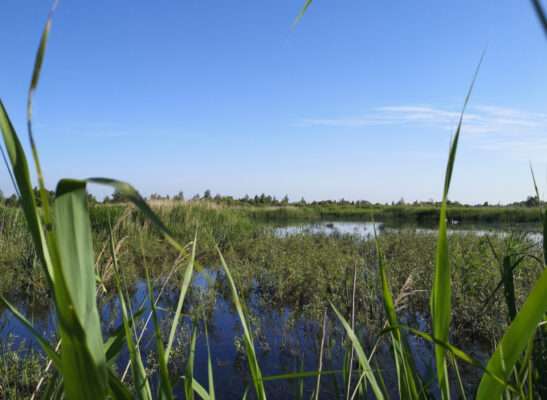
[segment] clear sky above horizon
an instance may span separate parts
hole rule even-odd
[[[473,73],[484,47],[487,52],[464,122],[450,199],[467,202],[508,202],[525,199],[533,191],[528,162],[532,162],[541,188],[547,188],[547,42],[528,1],[502,0],[444,2],[432,1],[315,1],[297,27],[291,26],[304,0],[232,1],[105,1],[85,2],[62,0],[55,15],[42,75],[34,105],[35,132],[49,188],[63,177],[105,176],[130,181],[144,194],[184,192],[187,197],[205,190],[237,196],[265,193],[297,199],[365,199],[376,202],[440,199],[449,141]],[[4,0],[0,6],[2,47],[0,95],[25,143],[25,101],[36,48],[49,6],[46,0]],[[0,188],[5,194],[13,192],[6,169],[1,167]]]

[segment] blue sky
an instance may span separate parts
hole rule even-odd
[[[547,42],[527,1],[506,0],[441,2],[435,1],[315,1],[295,30],[291,27],[303,0],[233,1],[61,1],[54,21],[40,85],[35,100],[35,131],[48,186],[53,187],[60,177],[108,176],[132,182],[143,194],[184,192],[188,196],[206,189],[236,196],[264,192],[296,199],[365,199],[376,201],[439,199],[449,142],[468,86],[483,48],[489,47],[465,120],[450,198],[461,201],[502,203],[522,199],[533,192],[528,163],[532,161],[541,187],[547,187]],[[26,142],[24,109],[34,54],[49,5],[44,0],[2,1],[0,95],[22,137]],[[12,192],[6,170],[1,170],[0,187],[6,194]]]

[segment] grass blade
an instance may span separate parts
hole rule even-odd
[[[209,339],[207,327],[207,325],[205,322],[204,326],[205,332],[206,342],[208,357],[208,379],[209,395],[209,399],[211,400],[215,400],[215,392],[214,381],[211,354]]]
[[[142,400],[152,400],[152,394],[140,353],[133,339],[133,333],[128,315],[125,299],[122,288],[116,252],[113,239],[112,230],[109,225],[110,247],[114,269],[114,277],[120,302],[120,306],[122,311],[122,321],[125,334],[125,340],[127,344],[131,364],[133,380],[135,386],[137,399]]]
[[[0,303],[10,310],[10,311],[25,327],[31,334],[34,339],[38,342],[48,357],[54,364],[58,369],[61,367],[61,360],[59,356],[55,351],[55,350],[50,344],[34,327],[16,308],[1,295],[0,296]]]
[[[28,164],[23,148],[10,120],[6,110],[0,99],[0,128],[2,132],[5,146],[20,196],[21,205],[39,258],[42,264],[45,268],[46,276],[49,282],[53,284],[53,270],[45,235],[35,199],[30,176]]]
[[[32,105],[33,95],[37,88],[42,66],[44,60],[46,48],[51,27],[53,14],[59,2],[55,0],[51,8],[46,23],[43,30],[37,52],[35,57],[35,61],[31,81],[28,92],[27,101],[27,128],[32,154],[35,164],[36,171],[38,179],[40,197],[43,209],[43,214],[46,225],[51,224],[52,216],[51,216],[48,193],[45,187],[44,179],[32,128]]]
[[[152,313],[152,318],[154,330],[154,336],[156,343],[156,349],[159,362],[159,367],[160,383],[158,388],[159,390],[159,399],[173,399],[172,387],[170,381],[167,367],[164,347],[161,336],[156,304],[154,300],[154,295],[151,281],[149,275],[148,270],[145,265],[146,284],[147,283],[150,305]]]
[[[543,28],[546,35],[547,35],[547,17],[541,4],[540,0],[531,0],[534,8],[534,10]]]
[[[439,234],[437,244],[435,272],[430,302],[433,331],[433,336],[443,341],[448,342],[449,330],[452,310],[451,301],[451,273],[448,255],[447,222],[447,206],[448,194],[450,186],[464,114],[480,69],[485,54],[484,51],[477,66],[463,105],[456,131],[450,147],[448,160],[446,170],[442,201],[439,220]],[[442,397],[446,399],[450,398],[450,394],[445,355],[445,350],[442,346],[435,345],[435,362],[436,366],[438,383],[441,389]]]
[[[293,27],[297,25],[300,21],[306,12],[309,7],[312,3],[313,0],[306,0],[304,4],[299,13],[295,19],[293,23]]]
[[[62,359],[65,390],[68,398],[82,398],[82,392],[88,398],[103,398],[108,391],[107,372],[100,320],[96,303],[95,268],[85,182],[73,180],[61,180],[57,187],[55,205],[55,223],[59,266],[56,267],[55,286],[57,311],[59,316],[62,342]]]
[[[547,310],[547,273],[547,269],[544,269],[539,279],[512,323],[506,331],[501,341],[498,345],[496,351],[490,359],[486,368],[494,374],[508,379],[517,361],[528,344],[538,325],[542,321]],[[477,394],[477,400],[499,398],[505,387],[489,375],[484,375],[481,380]]]
[[[229,282],[233,299],[244,333],[244,339],[248,362],[257,397],[260,400],[266,400],[266,395],[262,375],[258,362],[251,334],[244,314],[243,309],[235,283],[228,267],[221,252],[217,246],[217,250],[223,267]]]
[[[366,379],[370,384],[371,389],[378,400],[383,399],[384,395],[379,386],[377,382],[376,378],[362,347],[355,333],[349,324],[345,319],[339,312],[332,303],[331,306],[338,317],[342,324],[345,329],[347,335],[350,339],[357,355],[358,360],[361,368]]]
[[[185,387],[185,400],[194,400],[194,392],[193,388],[194,374],[194,366],[195,350],[196,344],[197,330],[195,326],[192,333],[191,341],[190,344],[189,355],[185,372],[184,389]]]
[[[165,362],[168,363],[170,353],[175,336],[176,330],[180,321],[184,300],[192,279],[193,269],[196,251],[197,233],[196,233],[193,244],[192,249],[192,253],[188,265],[184,274],[184,278],[181,287],[178,301],[170,332],[165,352]]]

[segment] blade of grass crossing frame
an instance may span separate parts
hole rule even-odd
[[[49,34],[51,27],[53,14],[57,6],[58,2],[54,1],[49,13],[46,23],[43,30],[37,52],[35,58],[34,66],[31,81],[28,92],[27,101],[27,125],[29,140],[31,145],[31,149],[35,165],[39,186],[39,191],[43,209],[43,214],[46,225],[52,224],[52,216],[50,210],[49,200],[47,191],[45,187],[44,179],[35,142],[32,127],[32,105],[33,95],[37,88],[44,58]]]
[[[524,304],[507,330],[487,365],[487,369],[494,374],[508,379],[513,368],[528,344],[528,342],[534,333],[538,324],[543,320],[545,312],[547,312],[547,280],[547,269],[544,269],[540,277],[534,286]],[[503,385],[496,381],[489,375],[484,375],[481,380],[477,394],[477,399],[483,400],[489,399],[498,398],[504,389]]]
[[[205,322],[204,326],[206,342],[208,358],[208,377],[209,399],[211,400],[215,400],[215,391],[213,371],[211,353],[207,325]]]
[[[332,303],[331,304],[332,308],[341,322],[345,330],[348,337],[349,337],[357,355],[358,360],[366,380],[367,380],[373,393],[377,400],[384,399],[384,395],[379,386],[377,382],[376,378],[362,347],[355,333],[351,328],[349,324]]]
[[[153,287],[150,279],[148,269],[145,264],[145,274],[149,297],[150,305],[152,313],[152,318],[154,330],[154,336],[156,344],[156,348],[159,364],[159,369],[160,383],[158,386],[160,400],[166,399],[170,400],[173,399],[173,395],[167,367],[164,346],[162,341],[161,334],[157,312],[157,308],[154,299]]]
[[[540,213],[540,217],[543,228],[543,238],[542,236],[543,248],[544,266],[547,265],[547,240],[546,242],[547,236],[547,210],[544,209],[541,204],[541,199],[533,168],[530,163],[530,169],[534,187],[534,191],[535,191]]]
[[[306,0],[299,13],[295,19],[293,23],[293,27],[297,25],[300,21],[304,15],[311,4],[313,0]]]
[[[436,264],[430,302],[433,331],[433,336],[443,341],[448,342],[450,324],[452,308],[451,305],[451,274],[448,256],[447,223],[447,201],[457,150],[464,115],[485,54],[484,51],[477,66],[470,86],[467,93],[462,109],[455,134],[450,147],[445,176],[442,201],[439,220],[439,234],[437,243],[436,258]],[[442,396],[445,400],[450,398],[450,392],[447,371],[447,365],[445,357],[445,349],[439,345],[435,345],[435,361],[438,383],[440,387]]]
[[[108,390],[108,378],[100,320],[96,303],[95,268],[85,182],[73,180],[61,180],[57,186],[55,204],[55,227],[57,250],[59,262],[55,285],[57,307],[63,346],[61,355],[65,390],[68,398],[104,398]],[[63,300],[59,299],[59,293],[63,295]]]
[[[184,246],[177,241],[169,230],[152,209],[148,205],[146,202],[134,187],[125,182],[108,178],[100,177],[94,177],[84,180],[87,182],[111,187],[120,193],[125,198],[136,206],[156,227],[168,242],[172,246],[180,252],[181,254],[186,255],[187,251]]]
[[[415,399],[419,398],[419,394],[422,390],[419,377],[415,373],[416,369],[405,337],[399,329],[395,329],[392,334],[393,349],[399,386],[399,392],[402,397]],[[385,267],[385,261],[375,229],[373,230],[378,260],[379,271],[381,280],[382,290],[382,297],[389,325],[395,327],[399,325],[392,293],[389,284]]]
[[[545,34],[547,35],[547,17],[541,4],[541,0],[531,0],[536,14],[540,23],[542,26]]]
[[[133,338],[133,332],[130,325],[127,308],[119,274],[118,264],[111,227],[109,224],[110,247],[114,268],[114,277],[118,293],[122,315],[122,320],[125,333],[125,339],[127,344],[131,365],[133,380],[135,386],[136,398],[140,400],[152,400],[152,394],[140,353],[135,345]]]
[[[192,333],[187,364],[185,371],[184,390],[185,388],[185,400],[194,400],[194,392],[193,388],[194,374],[194,366],[195,352],[197,332],[197,328],[194,326]]]
[[[2,304],[9,309],[12,314],[21,322],[30,333],[34,339],[38,342],[48,357],[58,369],[61,367],[61,361],[59,355],[55,351],[55,350],[50,344],[34,327],[30,321],[25,317],[9,302],[0,294],[0,304]]]
[[[20,200],[30,233],[32,237],[36,250],[44,268],[49,282],[53,285],[54,274],[45,236],[35,199],[30,176],[28,164],[24,151],[3,104],[0,99],[0,125],[7,154],[17,186],[20,196]]]
[[[197,232],[196,232],[192,248],[192,253],[188,265],[184,274],[184,278],[181,287],[178,301],[169,336],[168,341],[165,352],[165,362],[168,363],[170,353],[175,336],[176,330],[180,321],[184,300],[192,279],[193,272],[193,268],[195,257],[196,252]]]
[[[248,362],[257,397],[260,400],[266,400],[266,395],[263,383],[262,374],[258,362],[251,334],[244,313],[243,309],[235,283],[229,269],[219,248],[217,246],[217,251],[220,257],[221,262],[229,282],[233,299],[244,333],[244,339]]]

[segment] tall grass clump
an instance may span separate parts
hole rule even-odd
[[[181,235],[173,221],[164,222],[147,204],[135,189],[127,183],[107,178],[63,179],[58,182],[53,200],[45,188],[44,177],[32,128],[32,97],[37,88],[51,25],[51,13],[43,30],[35,61],[27,102],[27,129],[40,198],[40,206],[35,198],[28,160],[4,105],[0,100],[0,124],[10,172],[32,242],[52,296],[56,314],[58,340],[55,346],[42,336],[29,320],[2,295],[0,301],[29,331],[39,344],[54,369],[41,390],[35,390],[33,396],[58,399],[175,399],[175,386],[182,381],[185,398],[215,399],[220,392],[215,386],[207,330],[207,389],[196,380],[194,368],[198,321],[194,321],[184,376],[173,376],[169,368],[174,352],[175,339],[183,317],[183,310],[195,267],[199,226],[183,226],[184,236],[193,231],[193,239],[185,245],[178,239]],[[331,309],[343,328],[349,348],[348,361],[343,371],[324,371],[321,363],[317,371],[301,371],[274,376],[264,376],[259,361],[246,305],[219,246],[218,255],[243,333],[244,350],[251,382],[243,397],[267,398],[266,382],[284,379],[318,378],[314,398],[320,398],[320,375],[343,374],[346,386],[346,398],[389,398],[394,391],[387,389],[382,370],[378,366],[375,357],[381,338],[388,336],[397,380],[396,394],[401,398],[408,399],[467,397],[459,367],[464,362],[482,373],[474,398],[482,400],[505,398],[531,399],[542,395],[539,383],[544,382],[544,353],[538,352],[536,343],[544,343],[547,305],[547,273],[545,269],[547,214],[542,210],[544,228],[542,270],[538,279],[520,308],[515,301],[514,272],[525,254],[510,243],[500,259],[500,274],[509,316],[509,324],[491,357],[484,363],[472,357],[451,343],[452,313],[452,277],[447,229],[448,198],[465,111],[482,61],[482,56],[470,85],[449,151],[443,190],[430,303],[431,332],[420,331],[404,324],[397,308],[398,298],[393,295],[388,277],[389,262],[384,256],[381,240],[375,238],[379,286],[386,319],[380,337],[369,353],[357,329],[332,302]],[[165,339],[160,326],[158,298],[162,295],[154,290],[148,265],[144,264],[148,296],[138,309],[133,309],[123,270],[118,263],[116,239],[107,214],[98,224],[108,225],[108,242],[113,278],[121,312],[121,324],[111,337],[104,339],[97,303],[98,282],[104,281],[95,264],[93,233],[87,194],[87,184],[105,185],[115,189],[138,209],[141,215],[178,254],[176,265],[184,265],[174,313]],[[410,335],[431,342],[434,350],[435,371],[433,379],[427,381],[419,374],[409,343]],[[137,321],[143,315],[148,315],[145,324],[151,323],[154,352],[158,367],[154,375],[147,370]],[[131,378],[129,384],[115,366],[123,350],[128,353]],[[216,231],[207,236],[212,243],[222,245],[232,233]],[[224,223],[238,232],[237,237],[247,237],[248,224]],[[211,224],[223,218],[217,214],[206,214]],[[188,216],[181,209],[172,214],[177,219]],[[144,254],[144,233],[140,238],[141,249]],[[329,314],[323,309],[323,327]],[[308,0],[298,20],[310,5]]]

